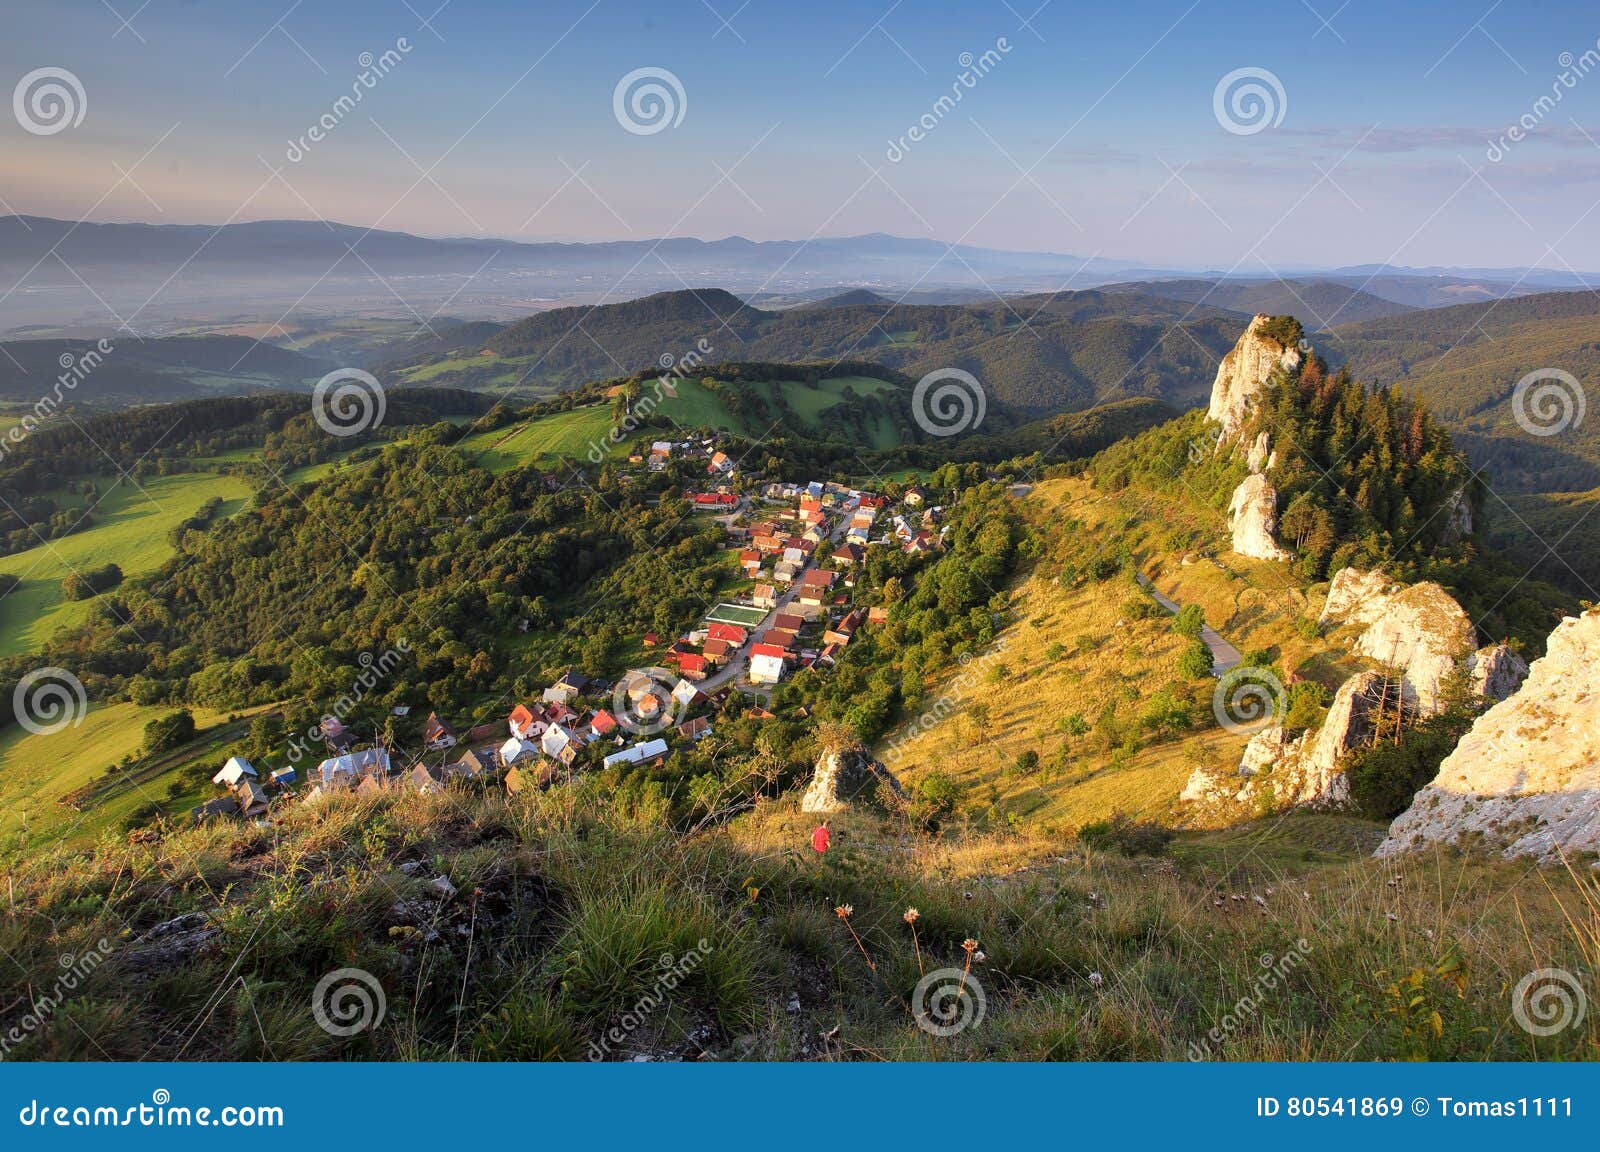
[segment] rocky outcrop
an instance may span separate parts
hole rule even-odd
[[[1365,571],[1347,566],[1336,573],[1331,583],[1319,621],[1321,626],[1334,627],[1351,624],[1370,624],[1377,620],[1390,600],[1403,589],[1403,585],[1390,579],[1380,570]]]
[[[846,805],[840,793],[855,757],[838,751],[827,751],[817,760],[811,780],[801,799],[801,811],[811,813],[829,813],[843,809]]]
[[[1247,453],[1247,466],[1252,474],[1262,473],[1276,463],[1276,455],[1272,450],[1270,432],[1263,430],[1258,434]]]
[[[1472,656],[1476,645],[1472,622],[1456,601],[1438,583],[1428,582],[1407,586],[1392,583],[1378,571],[1365,572],[1347,567],[1334,576],[1320,622],[1326,626],[1366,625],[1352,645],[1352,651],[1378,664],[1401,670],[1406,704],[1428,715],[1438,710],[1439,690],[1448,676]]]
[[[1239,805],[1253,813],[1264,807],[1277,808],[1300,806],[1334,808],[1346,806],[1350,797],[1348,781],[1339,764],[1345,753],[1369,741],[1386,694],[1382,675],[1365,671],[1349,678],[1340,688],[1321,727],[1291,739],[1281,726],[1271,726],[1254,735],[1245,747],[1237,770],[1223,775],[1204,767],[1193,771],[1179,799],[1197,807],[1203,823],[1207,815],[1239,816]]]
[[[1260,331],[1272,319],[1267,314],[1257,314],[1236,345],[1222,360],[1215,378],[1206,419],[1219,423],[1223,429],[1217,449],[1235,437],[1248,418],[1254,397],[1266,384],[1276,369],[1294,370],[1299,367],[1303,356],[1297,347],[1286,348]]]
[[[801,811],[809,813],[829,813],[839,811],[848,806],[848,798],[863,789],[881,782],[897,794],[901,793],[900,783],[886,768],[872,760],[862,748],[826,749],[818,759],[811,779],[801,799]]]
[[[1233,540],[1232,549],[1236,554],[1265,560],[1290,560],[1293,556],[1279,546],[1275,537],[1278,522],[1276,491],[1263,475],[1253,473],[1238,485],[1230,502],[1229,515]]]
[[[1437,844],[1482,847],[1510,857],[1526,856],[1548,861],[1561,853],[1600,853],[1600,609],[1563,621],[1549,638],[1546,655],[1534,661],[1520,690],[1482,714],[1440,767],[1436,777],[1393,824],[1377,855],[1387,857]]]
[[[1484,699],[1496,702],[1506,699],[1516,691],[1526,679],[1529,669],[1525,661],[1503,643],[1482,648],[1467,660],[1475,694]]]

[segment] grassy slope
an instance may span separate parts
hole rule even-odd
[[[152,844],[103,841],[93,853],[38,854],[14,868],[16,906],[39,914],[0,920],[0,940],[21,984],[48,988],[62,953],[83,954],[103,937],[115,942],[112,959],[15,1054],[20,1059],[576,1059],[648,993],[658,1002],[609,1054],[610,1059],[1041,1059],[1550,1059],[1600,1056],[1600,1020],[1537,1040],[1511,1024],[1507,989],[1534,967],[1593,968],[1555,901],[1564,901],[1589,933],[1600,925],[1567,875],[1433,856],[1389,864],[1353,858],[1360,840],[1329,817],[1297,818],[1191,843],[1175,860],[1132,860],[1018,833],[916,836],[894,814],[860,807],[834,817],[834,848],[820,861],[806,847],[815,817],[800,813],[792,796],[764,803],[729,826],[683,838],[625,817],[597,778],[574,783],[507,802],[497,790],[284,806],[270,830],[234,823],[180,831]],[[916,1025],[911,999],[920,971],[963,966],[965,937],[986,954],[971,970],[986,992],[986,1016],[954,1037],[931,1037]],[[320,976],[354,962],[383,986],[389,1014],[381,1028],[341,1040],[318,1027],[305,1004]],[[191,910],[204,912],[220,932],[206,948],[159,962],[139,933]],[[702,939],[710,947],[682,981],[662,987],[659,956],[682,957]],[[429,885],[442,873],[463,895],[442,902]],[[1280,847],[1299,838],[1323,844],[1310,857]],[[1227,1037],[1195,1050],[1230,1012]],[[1293,955],[1264,990],[1264,967]],[[915,942],[901,914],[919,909]],[[213,996],[232,980],[249,995]],[[850,930],[832,911],[850,905]]]
[[[145,724],[172,711],[166,706],[142,706],[125,703],[91,705],[81,725],[45,735],[33,735],[16,726],[0,731],[0,843],[8,842],[25,828],[31,845],[58,839],[83,844],[116,827],[132,810],[157,800],[177,812],[216,793],[210,786],[168,803],[169,774],[196,761],[220,767],[230,747],[246,734],[246,723],[226,724],[223,714],[200,708],[193,710],[200,732],[193,742],[156,760],[141,762],[130,776],[123,776],[79,812],[59,802],[61,797],[88,784],[140,749]]]
[[[92,601],[65,602],[60,583],[71,570],[86,571],[114,560],[129,578],[155,571],[171,553],[167,533],[214,495],[224,499],[223,515],[241,508],[251,492],[248,483],[237,477],[198,473],[143,479],[141,492],[129,482],[99,477],[103,498],[93,511],[94,525],[79,532],[0,559],[0,571],[22,576],[23,584],[0,601],[0,656],[35,650],[58,628],[83,620],[92,609]]]
[[[1059,566],[1047,559],[1015,589],[1011,621],[999,637],[1004,652],[972,662],[927,690],[920,713],[933,719],[908,739],[893,731],[875,750],[890,768],[912,785],[936,770],[962,784],[966,803],[1063,833],[1121,811],[1161,820],[1168,818],[1187,777],[1196,765],[1236,762],[1246,739],[1210,725],[1121,757],[1098,745],[1094,733],[1071,736],[1063,718],[1075,713],[1091,726],[1107,704],[1115,703],[1120,720],[1131,723],[1152,693],[1170,685],[1203,715],[1210,709],[1210,683],[1180,681],[1176,664],[1184,644],[1165,618],[1130,620],[1123,604],[1137,592],[1125,577],[1068,590],[1058,583]],[[1167,501],[1149,503],[1132,491],[1106,498],[1084,480],[1052,480],[1039,485],[1024,499],[1028,515],[1063,539],[1068,559],[1081,564],[1126,542],[1162,592],[1183,604],[1200,604],[1209,623],[1240,649],[1272,648],[1281,664],[1335,688],[1350,670],[1326,644],[1300,640],[1294,622],[1320,608],[1275,565],[1228,556],[1228,568],[1197,554],[1183,565],[1184,554],[1211,544],[1207,516]],[[1022,777],[1013,768],[1020,752],[1037,751],[1046,771]],[[976,724],[969,708],[980,700],[990,709],[986,726]],[[1065,650],[1054,660],[1047,654],[1053,644]]]
[[[612,421],[610,405],[596,405],[565,412],[555,413],[531,422],[492,429],[465,438],[457,444],[461,450],[476,457],[478,463],[492,472],[501,473],[534,461],[546,453],[564,454],[581,458],[585,456],[591,441],[605,442]]]

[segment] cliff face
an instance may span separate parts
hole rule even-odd
[[[1351,798],[1342,762],[1347,753],[1370,742],[1379,709],[1392,711],[1402,698],[1408,715],[1431,714],[1440,708],[1439,689],[1445,678],[1458,669],[1467,672],[1477,693],[1486,700],[1503,700],[1516,691],[1528,669],[1521,659],[1501,644],[1474,651],[1474,632],[1466,614],[1443,588],[1431,582],[1405,587],[1379,572],[1345,568],[1332,581],[1320,621],[1324,627],[1358,629],[1351,650],[1374,668],[1354,674],[1337,691],[1321,726],[1290,740],[1279,726],[1260,731],[1248,742],[1237,769],[1221,773],[1203,767],[1193,772],[1180,798],[1194,806],[1195,817],[1204,824],[1239,817],[1265,806],[1341,807]],[[1398,668],[1401,682],[1381,670]]]
[[[1285,561],[1293,558],[1291,554],[1279,546],[1275,537],[1278,522],[1276,491],[1263,475],[1253,474],[1238,485],[1231,499],[1229,511],[1233,551],[1238,554],[1259,559]]]
[[[1483,713],[1440,767],[1436,777],[1393,824],[1377,855],[1387,857],[1437,844],[1462,844],[1487,848],[1508,857],[1529,856],[1548,861],[1560,853],[1600,853],[1600,609],[1563,621],[1550,636],[1546,655],[1533,663],[1521,689]]]
[[[1303,355],[1297,347],[1284,348],[1260,331],[1272,318],[1265,314],[1258,314],[1252,320],[1245,333],[1220,364],[1214,383],[1207,418],[1222,425],[1222,437],[1219,444],[1229,442],[1236,436],[1248,417],[1254,397],[1265,385],[1276,368],[1293,370],[1299,367]]]

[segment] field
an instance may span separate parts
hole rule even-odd
[[[193,473],[141,479],[142,492],[129,481],[98,477],[102,498],[94,508],[92,527],[0,559],[0,572],[21,576],[22,584],[0,600],[0,657],[37,650],[56,629],[83,620],[92,609],[93,601],[68,602],[62,598],[61,582],[68,573],[96,568],[114,559],[128,578],[156,571],[172,552],[167,537],[173,527],[196,512],[205,501],[215,496],[224,499],[224,516],[241,508],[250,495],[250,486],[237,476]]]
[[[131,775],[118,775],[77,810],[60,802],[60,798],[95,781],[112,766],[139,751],[145,723],[170,713],[171,708],[123,703],[91,705],[80,725],[45,735],[34,735],[17,726],[0,733],[0,844],[8,844],[24,830],[31,844],[42,840],[91,841],[142,806],[158,801],[171,810],[182,810],[217,793],[205,782],[188,794],[169,798],[170,774],[196,761],[219,766],[248,728],[244,720],[228,723],[223,715],[204,709],[193,709],[199,732],[194,741],[162,757],[137,765]]]
[[[768,614],[763,610],[723,602],[717,605],[707,614],[706,621],[714,623],[726,623],[748,628],[759,624]]]
[[[459,442],[458,448],[475,457],[480,465],[495,473],[501,473],[533,462],[548,454],[565,455],[581,459],[586,458],[592,443],[606,444],[612,424],[610,405],[594,405],[543,417],[528,423],[497,428],[474,434]],[[623,445],[610,446],[610,451],[620,451]]]

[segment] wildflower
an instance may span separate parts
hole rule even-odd
[[[876,966],[850,921],[854,910],[852,905],[844,904],[834,907],[835,914],[844,922],[854,941],[871,971],[876,972]]]
[[[978,948],[978,941],[971,938],[965,938],[961,945],[963,949],[969,956],[976,952]]]
[[[980,949],[972,953],[972,961],[979,964],[985,963],[987,958],[985,953]]]
[[[919,976],[926,975],[920,951],[920,942],[917,935],[916,923],[919,918],[919,911],[914,907],[908,907],[903,915],[904,921],[910,925],[913,936],[913,942],[919,969]]]
[[[1104,986],[1104,978],[1102,974],[1096,971],[1090,973],[1088,979],[1092,987],[1099,989]]]

